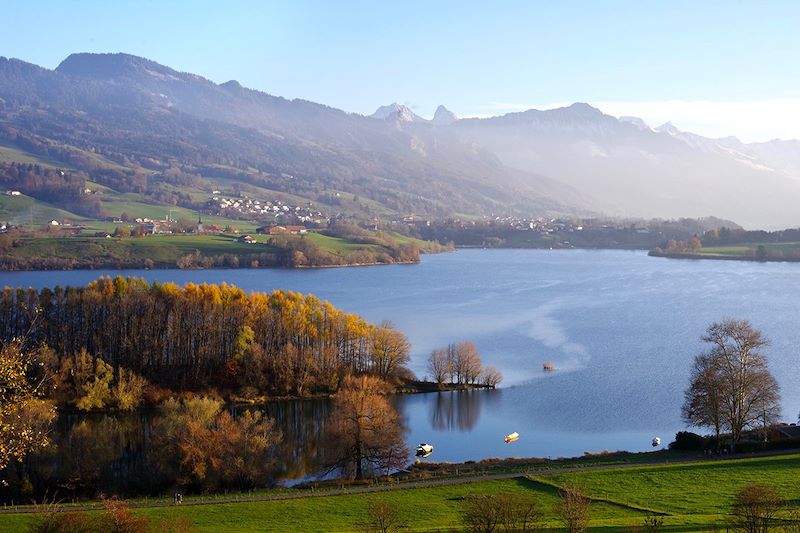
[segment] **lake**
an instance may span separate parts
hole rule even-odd
[[[569,456],[607,449],[646,450],[656,435],[666,444],[682,426],[679,411],[693,356],[703,349],[699,338],[710,322],[726,317],[748,319],[772,341],[767,351],[771,369],[782,388],[784,421],[795,422],[800,408],[800,368],[796,351],[800,345],[797,310],[800,299],[800,264],[721,261],[683,261],[648,257],[644,252],[568,250],[466,250],[423,257],[421,264],[308,270],[90,271],[0,273],[0,285],[25,286],[82,285],[103,274],[136,276],[164,282],[229,282],[251,291],[267,291],[278,288],[316,294],[348,312],[355,312],[374,322],[389,320],[413,342],[411,369],[423,376],[429,351],[458,340],[472,340],[479,347],[484,363],[498,367],[505,376],[501,390],[407,395],[394,400],[405,420],[409,445],[427,441],[436,447],[432,459],[447,461],[516,456]],[[516,430],[521,440],[505,445],[503,436]],[[284,422],[313,424],[314,416]],[[545,373],[542,365],[550,360],[557,371]]]

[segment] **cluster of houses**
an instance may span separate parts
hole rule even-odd
[[[321,211],[313,209],[313,204],[309,203],[302,205],[290,205],[278,200],[271,201],[251,198],[247,196],[235,197],[228,197],[221,195],[219,191],[212,191],[213,196],[207,201],[207,207],[213,214],[230,217],[232,214],[256,217],[272,216],[276,219],[286,218],[290,217],[303,222],[320,224],[326,221],[326,216]]]
[[[522,231],[533,231],[546,234],[565,231],[570,232],[585,230],[583,225],[572,221],[555,218],[546,218],[542,217],[534,218],[529,218],[509,216],[495,216],[491,217],[484,217],[484,220],[508,226],[514,229]]]

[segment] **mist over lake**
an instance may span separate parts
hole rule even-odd
[[[371,322],[389,320],[413,342],[411,368],[423,377],[429,351],[455,341],[472,340],[477,344],[485,364],[496,366],[505,375],[501,390],[400,396],[394,399],[406,421],[408,443],[429,442],[435,445],[434,460],[463,460],[497,456],[565,456],[606,449],[649,450],[651,437],[660,436],[666,444],[682,428],[679,411],[693,356],[703,349],[699,338],[710,322],[726,317],[748,319],[772,341],[767,352],[771,369],[782,388],[783,421],[794,422],[800,409],[800,372],[796,351],[800,340],[795,309],[800,293],[798,264],[724,261],[685,261],[650,258],[644,252],[565,250],[469,250],[423,257],[422,264],[351,268],[293,270],[198,270],[24,272],[0,274],[0,285],[41,287],[85,284],[101,275],[139,276],[152,281],[233,283],[248,291],[291,290],[315,294],[346,311],[358,313]],[[514,430],[521,434],[520,441],[506,446],[501,438]],[[557,371],[544,373],[543,363],[550,361]]]

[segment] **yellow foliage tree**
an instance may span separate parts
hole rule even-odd
[[[0,470],[4,469],[12,460],[20,460],[30,452],[46,447],[49,443],[48,434],[50,425],[55,417],[55,409],[52,403],[41,399],[46,378],[42,372],[36,372],[38,364],[36,354],[25,351],[21,341],[15,341],[0,348]]]

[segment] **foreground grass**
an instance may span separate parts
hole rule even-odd
[[[775,489],[788,501],[795,505],[800,501],[800,485],[797,478],[800,473],[800,455],[790,455],[726,461],[717,461],[656,466],[643,466],[627,468],[579,472],[533,477],[532,479],[541,483],[556,486],[572,483],[584,488],[588,495],[601,500],[620,503],[666,515],[680,517],[712,515],[721,516],[727,513],[736,492],[745,485],[757,483],[769,485]]]
[[[476,494],[514,493],[536,499],[544,511],[546,526],[558,529],[559,523],[554,508],[558,500],[558,488],[566,484],[580,485],[593,501],[590,527],[591,531],[618,531],[640,524],[645,516],[654,513],[663,515],[666,531],[708,531],[725,526],[733,494],[746,483],[761,483],[771,485],[786,499],[788,505],[796,507],[800,504],[800,485],[796,482],[800,468],[800,454],[725,461],[668,464],[656,466],[622,466],[601,470],[581,471],[422,488],[408,488],[377,493],[308,497],[298,499],[135,509],[137,515],[158,519],[179,515],[187,516],[203,532],[254,531],[356,532],[370,502],[379,498],[390,501],[399,509],[408,523],[410,531],[446,531],[459,530],[464,497]],[[24,531],[34,517],[23,514],[0,514],[0,531]]]

